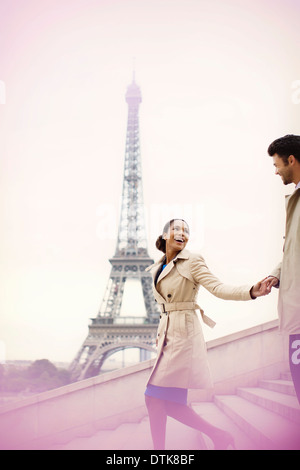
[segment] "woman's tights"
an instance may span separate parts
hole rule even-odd
[[[224,448],[226,449],[230,443],[233,447],[233,441],[232,437],[229,433],[218,428],[212,425],[202,418],[189,406],[176,403],[152,397],[146,395],[145,400],[148,411],[152,438],[155,451],[156,450],[165,450],[166,427],[167,415],[186,425],[206,434],[213,440],[215,447],[219,449]]]

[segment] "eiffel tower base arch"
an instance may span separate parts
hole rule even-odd
[[[151,353],[156,353],[155,343],[156,339],[157,325],[144,323],[131,325],[121,324],[113,324],[109,325],[93,324],[89,327],[89,333],[78,354],[70,368],[72,379],[75,381],[86,379],[100,374],[104,363],[108,357],[117,352],[126,349],[133,348],[137,348],[141,351],[148,351]],[[145,320],[147,319],[135,317],[135,321],[140,320]],[[128,322],[128,317],[125,318]]]

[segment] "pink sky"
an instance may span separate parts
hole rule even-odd
[[[295,99],[300,78],[299,51],[299,1],[224,1],[218,0],[114,1],[8,0],[0,3],[0,81],[6,89],[5,104],[0,104],[0,286],[0,354],[8,359],[29,359],[72,360],[86,335],[89,319],[97,315],[110,271],[108,260],[114,253],[122,180],[127,112],[124,93],[132,78],[133,56],[135,60],[136,81],[140,85],[143,99],[140,110],[141,147],[150,254],[158,258],[152,243],[166,219],[187,214],[192,230],[191,248],[202,252],[212,270],[224,281],[237,284],[252,283],[265,275],[280,261],[284,228],[284,194],[293,190],[283,187],[280,179],[275,177],[271,161],[265,154],[271,140],[287,133],[299,133],[300,104]],[[223,303],[203,293],[198,299],[209,315],[217,320],[216,335],[276,317],[276,294],[252,304]],[[104,215],[108,208],[112,214],[108,222]]]

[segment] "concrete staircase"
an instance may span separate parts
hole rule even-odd
[[[200,402],[191,404],[195,411],[208,421],[217,426],[227,430],[234,436],[236,450],[300,450],[300,408],[289,372],[276,380],[261,380],[258,387],[244,388],[238,388],[235,395],[216,395],[213,402]],[[102,430],[89,437],[77,438],[65,444],[52,446],[51,450],[151,450],[152,446],[148,416],[146,416],[138,423],[124,423],[114,430]],[[168,417],[166,446],[166,450],[213,450],[213,443],[208,437]]]
[[[236,446],[238,450],[254,449],[263,450],[300,450],[300,408],[289,373],[277,380],[261,380],[258,387],[244,388],[238,388],[235,395],[224,395],[215,397],[215,402],[213,406],[217,407],[220,413],[227,418],[227,429],[232,432],[235,438]],[[196,406],[197,411],[201,412],[202,404]],[[219,422],[221,427],[221,417]]]

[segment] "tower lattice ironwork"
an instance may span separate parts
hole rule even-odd
[[[133,78],[132,83],[128,86],[126,94],[126,101],[128,105],[128,114],[123,181],[122,200],[118,233],[115,255],[109,260],[111,264],[111,271],[107,286],[97,317],[92,319],[88,335],[71,366],[71,372],[77,380],[96,375],[100,373],[103,363],[109,356],[117,351],[128,348],[139,348],[141,352],[146,351],[154,351],[156,331],[160,313],[155,302],[152,291],[152,276],[144,270],[153,262],[148,253],[144,208],[140,146],[139,123],[139,106],[142,100],[140,89]],[[128,279],[138,280],[141,284],[145,306],[146,316],[120,316],[125,284]]]

